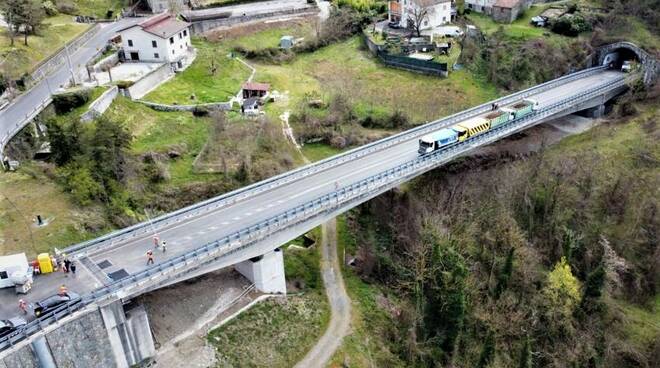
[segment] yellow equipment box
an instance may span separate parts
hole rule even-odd
[[[53,267],[51,259],[48,253],[42,253],[37,256],[38,264],[39,262],[40,271],[42,274],[49,273],[53,272]]]

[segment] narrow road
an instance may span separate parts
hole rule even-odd
[[[340,346],[344,337],[348,335],[350,331],[351,312],[350,299],[347,294],[341,273],[337,252],[337,242],[336,219],[333,219],[322,225],[322,254],[321,267],[322,277],[331,308],[331,319],[327,330],[317,343],[308,353],[305,358],[296,365],[297,368],[324,367],[329,361]]]

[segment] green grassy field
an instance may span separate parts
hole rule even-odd
[[[122,8],[128,5],[129,1],[127,0],[74,0],[77,10],[77,14],[97,17],[95,18],[105,19],[109,10],[113,11],[113,17],[117,16]]]
[[[234,58],[229,58],[226,48],[215,44],[211,44],[200,39],[193,38],[192,44],[197,50],[197,57],[191,66],[144,97],[144,100],[168,104],[191,104],[227,101],[237,94],[241,87],[242,83],[246,81],[251,72],[247,67]],[[212,71],[213,64],[217,69],[214,74]],[[191,98],[194,94],[195,98]]]
[[[449,78],[444,79],[388,68],[381,64],[362,49],[362,40],[356,36],[346,41],[328,46],[314,53],[298,55],[291,63],[276,65],[261,63],[253,63],[257,69],[255,80],[271,83],[273,89],[288,93],[288,100],[270,107],[279,113],[286,109],[296,107],[306,95],[317,95],[326,101],[336,94],[343,94],[348,98],[359,116],[390,113],[400,109],[416,123],[441,117],[466,108],[495,97],[496,93],[495,89],[476,79],[466,71],[458,71],[450,74]]]
[[[8,32],[4,27],[0,28],[0,71],[9,76],[16,78],[31,70],[41,61],[55,52],[67,42],[83,32],[91,26],[88,24],[76,23],[71,15],[61,14],[53,17],[45,18],[44,23],[46,28],[37,35],[32,35],[28,37],[28,47],[23,44],[23,36],[19,34],[15,39],[14,47],[10,46],[10,40]]]
[[[521,39],[525,39],[547,37],[562,37],[552,33],[548,29],[534,26],[530,24],[531,18],[538,15],[549,7],[546,5],[533,5],[528,9],[516,20],[510,24],[496,23],[490,16],[476,12],[466,15],[467,19],[479,28],[486,34],[492,34],[502,27],[506,35],[512,38]]]
[[[19,252],[26,252],[30,258],[41,252],[48,252],[54,247],[61,248],[100,234],[105,227],[102,212],[99,208],[93,206],[85,208],[76,206],[68,194],[40,169],[33,167],[30,163],[24,162],[19,172],[0,172],[0,254],[4,255]],[[49,225],[40,227],[35,225],[35,218],[38,213]],[[26,190],[26,188],[39,188],[34,190]]]

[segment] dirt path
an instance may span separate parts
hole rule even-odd
[[[308,353],[305,358],[296,365],[297,368],[322,367],[326,366],[329,361],[341,344],[344,337],[348,335],[350,331],[351,309],[350,300],[346,292],[337,255],[337,242],[336,219],[333,219],[322,225],[322,240],[321,244],[322,250],[321,271],[324,284],[331,308],[331,320],[325,333]]]

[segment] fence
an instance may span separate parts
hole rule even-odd
[[[82,302],[77,304],[68,304],[49,315],[29,323],[21,333],[0,339],[0,351],[56,322],[75,311],[93,303],[106,300],[120,290],[125,295],[131,295],[131,290],[164,277],[185,273],[188,268],[194,268],[200,264],[211,262],[236,253],[260,241],[299,224],[315,220],[323,216],[360,203],[387,189],[406,181],[456,157],[478,146],[490,143],[540,122],[547,118],[613,90],[625,87],[625,80],[621,78],[596,86],[577,94],[558,101],[520,119],[515,120],[475,137],[464,143],[452,145],[428,155],[422,156],[371,176],[345,187],[324,195],[212,242],[194,250],[99,288],[84,296]]]
[[[388,53],[379,45],[373,42],[367,35],[363,33],[363,38],[368,48],[372,54],[380,59],[385,64],[394,67],[420,73],[436,75],[447,77],[448,72],[446,63],[440,63],[416,59],[401,55],[392,55]]]
[[[160,111],[193,111],[199,108],[205,108],[211,110],[222,111],[231,110],[232,106],[232,101],[224,102],[220,102],[206,103],[191,105],[174,105],[162,104],[148,101],[140,100],[134,100],[137,102],[141,103],[150,107],[155,110]]]

